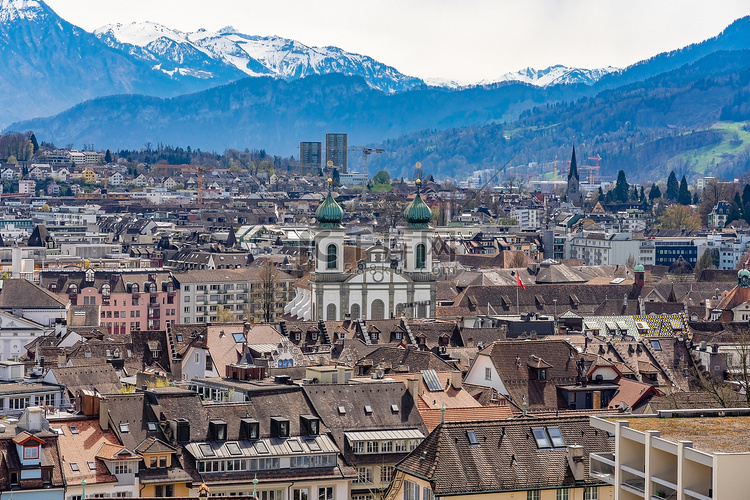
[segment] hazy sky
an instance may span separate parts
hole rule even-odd
[[[47,4],[65,19],[89,31],[106,24],[150,20],[185,32],[202,28],[213,30],[230,25],[249,35],[277,35],[298,40],[307,45],[334,45],[349,51],[368,55],[407,74],[425,78],[451,79],[466,83],[494,79],[504,73],[529,66],[540,69],[556,64],[588,68],[628,65],[661,52],[678,48],[716,35],[735,19],[750,14],[750,0],[379,0],[373,1],[346,0],[46,0]]]

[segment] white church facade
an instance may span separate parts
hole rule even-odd
[[[341,224],[345,212],[334,199],[329,186],[328,196],[315,213],[318,223],[315,236],[315,267],[308,284],[297,287],[295,300],[286,306],[285,312],[303,320],[341,321],[345,319],[358,320],[374,320],[403,317],[412,318],[434,318],[436,299],[436,278],[433,269],[432,240],[434,230],[428,225],[433,215],[419,193],[419,186],[415,200],[403,211],[407,225],[403,230],[403,260],[392,259],[388,248],[379,243],[367,249],[364,258],[358,262],[355,271],[344,272],[344,250],[345,232]]]

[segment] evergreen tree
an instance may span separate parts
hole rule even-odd
[[[618,171],[618,176],[614,190],[613,196],[616,201],[623,203],[628,201],[629,193],[629,188],[624,171],[622,170]]]
[[[750,224],[750,203],[748,203],[743,206],[743,211],[742,211],[744,218],[744,220]]]
[[[335,187],[340,187],[340,176],[339,172],[337,168],[334,168],[332,174],[331,178],[332,180],[332,186]]]
[[[105,154],[105,158],[104,159],[106,164],[112,163],[112,155],[110,150],[108,149],[107,149]]]
[[[750,202],[750,184],[745,184],[742,195],[742,202],[743,206],[749,204]]]
[[[645,203],[646,199],[644,189],[644,188],[641,184],[640,189],[639,197],[638,198],[641,203]]]
[[[690,194],[685,176],[683,175],[680,183],[677,201],[683,205],[690,205],[692,200],[692,196]]]
[[[31,142],[33,146],[33,153],[35,154],[38,152],[39,148],[39,144],[36,137],[33,131],[30,135],[29,139]]]
[[[649,194],[648,199],[652,202],[656,199],[661,197],[662,195],[661,191],[659,187],[655,182],[651,187]]]
[[[677,201],[679,194],[679,184],[676,178],[674,171],[671,172],[668,178],[666,192],[665,190],[664,197],[667,199],[673,201]]]
[[[726,225],[734,221],[741,219],[741,215],[740,210],[736,203],[733,201],[731,204],[729,211],[727,215]]]
[[[630,195],[630,199],[637,202],[639,194],[638,191],[638,187],[635,185],[633,185],[632,188]]]
[[[694,205],[698,205],[700,201],[699,196],[697,191],[696,191],[693,196],[693,203]]]
[[[736,205],[737,205],[741,212],[742,214],[743,205],[739,192],[735,192],[734,200],[733,200]]]

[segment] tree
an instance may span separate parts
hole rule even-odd
[[[704,270],[710,269],[714,269],[713,259],[710,250],[705,250],[699,259],[696,265],[695,270],[696,277],[699,278]]]
[[[515,251],[509,262],[508,267],[512,269],[524,268],[526,266],[527,260],[526,256],[523,252]]]
[[[673,205],[666,208],[663,214],[659,219],[659,223],[662,229],[681,230],[697,230],[701,228],[701,223],[700,219],[693,211],[690,207],[682,205]]]
[[[680,184],[678,195],[678,202],[682,205],[690,205],[692,200],[691,194],[690,194],[685,176],[683,174]]]
[[[618,175],[613,195],[615,200],[624,203],[628,201],[630,189],[624,171],[620,170],[618,173]]]
[[[229,323],[234,321],[235,319],[231,311],[227,309],[222,305],[217,305],[216,323]]]
[[[338,169],[334,168],[331,176],[332,184],[333,187],[341,187],[340,176]]]
[[[661,197],[662,195],[661,191],[659,187],[655,182],[651,187],[648,197],[649,201],[652,202],[656,199]]]
[[[260,295],[259,299],[261,312],[261,321],[267,323],[273,322],[275,318],[276,308],[276,294],[279,287],[278,280],[278,273],[274,264],[270,259],[266,259],[262,266],[260,276]]]
[[[627,259],[626,258],[625,266],[629,269],[633,270],[635,266],[637,263],[635,257],[631,254],[630,253]]]
[[[107,149],[105,155],[104,161],[108,164],[112,163],[113,159],[112,158],[112,154],[110,150],[111,149]]]
[[[29,141],[32,143],[33,149],[33,153],[36,154],[39,150],[40,149],[39,144],[35,135],[32,131],[29,137]]]
[[[389,184],[391,183],[391,179],[390,175],[387,171],[383,170],[381,170],[375,174],[372,179],[374,184]]]
[[[744,206],[750,204],[750,184],[745,184],[742,195],[742,206]]]
[[[730,206],[729,212],[728,212],[726,221],[726,225],[734,221],[736,221],[742,218],[741,214],[740,209],[737,204],[733,201]]]
[[[667,182],[667,187],[665,192],[664,197],[672,201],[677,201],[679,194],[679,184],[676,178],[674,171],[671,171]]]

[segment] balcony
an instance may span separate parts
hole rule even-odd
[[[615,484],[615,460],[614,453],[591,453],[589,457],[590,467],[590,475],[607,483],[613,485]]]
[[[155,309],[149,308],[148,311],[148,319],[159,319],[160,317],[160,311],[159,309]]]

